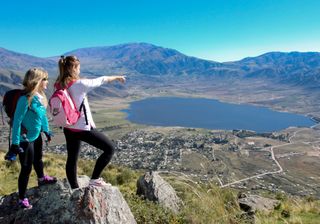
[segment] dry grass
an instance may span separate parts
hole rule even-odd
[[[221,189],[213,183],[201,184],[191,179],[186,175],[182,173],[172,172],[163,176],[174,188],[182,199],[184,204],[179,214],[175,214],[163,208],[159,205],[142,199],[136,196],[136,181],[142,172],[132,170],[127,168],[110,165],[102,174],[102,177],[114,185],[118,186],[128,203],[138,223],[156,223],[169,223],[173,224],[180,223],[222,223],[235,223],[240,224],[245,222],[239,219],[241,212],[237,202],[237,191],[230,189]],[[256,224],[275,223],[284,223],[297,224],[304,223],[316,224],[320,218],[320,201],[311,197],[305,198],[289,197],[286,195],[278,195],[278,199],[282,201],[281,207],[270,214],[258,213],[256,219]],[[11,163],[3,160],[4,153],[0,151],[0,168],[1,172],[0,181],[0,195],[5,195],[17,191],[17,181],[19,170],[19,166],[18,162]],[[65,156],[52,154],[46,154],[44,157],[45,171],[47,174],[56,176],[60,179],[65,178]],[[94,161],[80,159],[78,166],[78,175],[90,175],[94,165]],[[36,186],[36,177],[33,170],[30,180],[28,188]],[[290,217],[283,217],[283,211],[289,211]],[[269,195],[269,197],[277,197],[274,195]]]

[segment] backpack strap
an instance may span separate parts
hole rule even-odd
[[[73,80],[69,82],[66,87],[63,87],[60,85],[61,84],[57,82],[54,84],[54,88],[57,90],[63,89],[67,89],[71,87],[72,86],[75,81],[76,83],[76,80]]]
[[[80,113],[83,107],[85,117],[86,125],[90,124],[88,122],[88,120],[86,110],[86,108],[84,104],[84,98],[80,106],[79,111]]]
[[[69,89],[76,81],[77,80],[73,80],[69,82],[66,88],[67,89]]]
[[[83,109],[85,117],[86,125],[90,124],[88,122],[88,120],[86,110],[86,108],[84,104],[85,97],[84,99],[83,97],[82,104],[81,102],[79,109],[79,111],[80,113],[83,107]],[[71,96],[71,95],[68,90],[73,84],[73,83],[77,81],[75,80],[71,81],[70,81],[67,86],[66,89],[68,91],[69,95],[70,96],[72,101],[73,101],[74,105],[75,105],[75,104],[72,97]]]
[[[86,110],[86,108],[84,104],[85,97],[82,101],[82,103],[81,103],[79,108],[79,112],[81,112],[82,108],[83,109],[85,117],[86,125],[90,124],[88,122],[88,120]],[[66,89],[68,92],[70,97],[73,102],[74,106],[75,104],[72,97],[71,96],[71,95],[68,90],[74,83],[75,82],[77,81],[75,80],[73,80],[69,82],[66,88],[63,88]],[[60,84],[59,83],[55,83],[54,85],[55,89],[63,89]]]

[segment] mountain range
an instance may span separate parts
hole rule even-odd
[[[195,57],[187,56],[175,50],[161,47],[146,43],[131,43],[105,47],[96,47],[79,49],[64,53],[62,55],[75,55],[81,60],[81,70],[83,75],[88,76],[93,76],[119,74],[125,74],[129,77],[138,80],[156,78],[157,81],[164,82],[172,80],[172,78],[187,81],[191,79],[241,79],[253,79],[270,80],[274,83],[285,83],[291,85],[300,86],[304,88],[317,88],[320,83],[320,52],[292,52],[288,53],[278,52],[271,52],[255,57],[250,57],[237,61],[220,63],[218,62],[200,59]],[[59,56],[44,58],[23,54],[0,48],[0,83],[3,93],[3,88],[9,84],[15,84],[20,82],[20,78],[29,67],[42,67],[46,69],[51,77],[57,76],[57,63]]]

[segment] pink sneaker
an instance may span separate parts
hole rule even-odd
[[[99,178],[97,179],[91,179],[89,183],[89,186],[95,186],[99,187],[106,186],[111,186],[111,185],[110,183],[106,183],[103,179],[104,178]]]
[[[22,199],[24,200],[19,199],[19,206],[22,208],[27,209],[31,209],[32,207],[32,206],[29,202],[27,198]]]
[[[38,178],[38,186],[44,185],[47,184],[53,184],[57,182],[57,181],[56,177],[52,177],[47,175],[43,176],[42,178]]]

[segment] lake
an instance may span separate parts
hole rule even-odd
[[[278,112],[267,108],[244,104],[238,104],[224,103],[217,100],[200,98],[157,97],[136,101],[131,103],[129,109],[123,111],[127,113],[127,119],[132,122],[142,124],[157,126],[175,126],[225,130],[242,129],[255,131],[260,133],[278,131],[291,126],[298,127],[310,127],[316,123],[306,116],[283,112]]]

